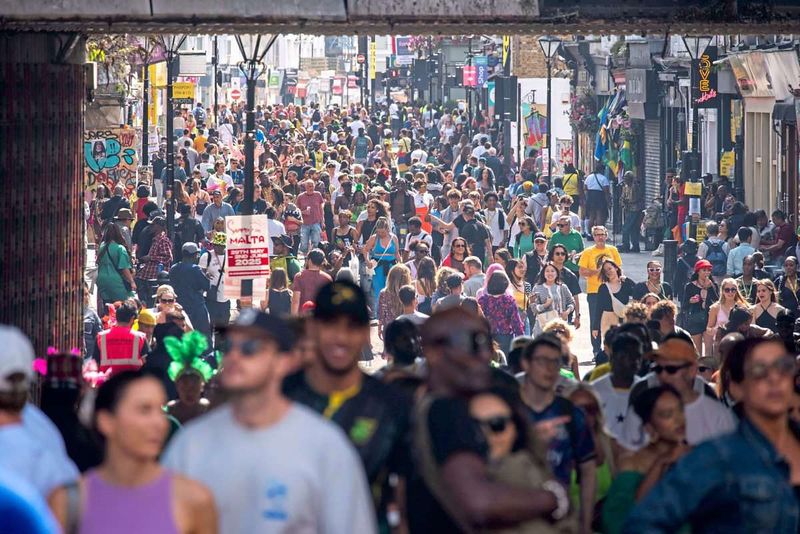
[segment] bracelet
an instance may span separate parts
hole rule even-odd
[[[553,494],[557,503],[557,507],[551,514],[551,518],[556,521],[558,521],[565,517],[569,511],[570,501],[565,489],[559,482],[551,479],[546,481],[542,485],[543,489]]]

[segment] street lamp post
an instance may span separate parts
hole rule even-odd
[[[174,238],[175,199],[174,182],[174,156],[175,144],[173,122],[174,115],[173,84],[175,75],[174,68],[179,49],[185,41],[187,36],[182,34],[166,34],[158,36],[165,51],[167,70],[166,133],[167,131],[166,164],[165,168],[167,180],[166,189],[172,193],[167,203],[167,229],[170,239]]]
[[[700,170],[699,157],[700,148],[699,127],[699,109],[697,101],[699,94],[699,66],[700,60],[714,37],[703,35],[700,36],[682,36],[684,45],[691,58],[690,79],[690,98],[692,109],[692,125],[691,129],[692,141],[692,146],[691,150],[694,155],[694,160],[698,167],[696,170],[697,176],[691,176],[698,179]]]
[[[269,35],[235,35],[235,38],[243,59],[239,64],[239,68],[245,76],[247,84],[246,105],[246,129],[244,153],[245,159],[245,166],[244,197],[242,203],[241,215],[253,215],[255,167],[255,96],[257,81],[266,70],[263,60],[277,38],[279,34]],[[252,279],[242,279],[241,293],[244,300],[252,296]]]
[[[561,44],[561,39],[553,36],[543,36],[539,38],[539,43],[545,56],[547,69],[547,157],[548,179],[552,180],[552,157],[553,153],[552,142],[552,134],[553,122],[551,97],[552,62]]]

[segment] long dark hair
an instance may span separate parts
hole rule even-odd
[[[101,251],[97,258],[98,265],[103,254],[107,254],[108,252],[109,245],[113,242],[118,244],[125,248],[126,252],[130,255],[130,251],[119,227],[112,221],[106,225],[101,242]]]
[[[554,265],[552,261],[547,261],[542,265],[536,280],[536,284],[545,284],[545,275],[544,277],[545,270],[548,266],[553,268],[556,273],[556,277],[554,283],[558,284],[561,283],[561,275],[559,269]]]

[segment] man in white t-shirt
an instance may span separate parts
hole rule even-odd
[[[411,217],[408,221],[408,233],[406,236],[406,240],[403,249],[404,253],[404,257],[407,261],[410,248],[412,243],[417,242],[422,242],[427,244],[430,250],[432,246],[432,236],[422,229],[422,222],[420,218],[416,217]]]
[[[420,143],[416,143],[413,145],[413,149],[410,155],[411,160],[413,161],[415,160],[423,164],[427,162],[428,155],[426,151],[422,149]]]
[[[640,340],[629,333],[623,333],[616,336],[611,344],[610,365],[612,370],[607,374],[590,383],[600,400],[601,408],[607,428],[611,435],[619,440],[622,435],[626,416],[628,409],[630,390],[634,382],[635,374],[639,367],[644,349]]]
[[[721,403],[713,394],[706,394],[704,382],[700,381],[700,388],[697,387],[697,355],[691,342],[679,336],[667,336],[654,354],[653,368],[659,384],[667,384],[675,388],[682,398],[686,420],[686,439],[690,446],[733,431],[736,426],[736,420],[731,410]],[[626,416],[621,444],[631,450],[637,450],[647,444],[649,440],[640,419],[630,407]],[[636,394],[634,390],[632,401]]]
[[[304,406],[291,402],[281,392],[282,381],[295,367],[296,363],[290,355],[293,343],[291,331],[282,319],[249,308],[244,310],[226,332],[222,386],[233,396],[227,404],[189,423],[173,438],[163,457],[163,464],[172,470],[202,482],[211,489],[220,512],[218,530],[225,533],[354,532],[371,534],[377,532],[373,507],[362,464],[355,450],[339,428]]]
[[[505,244],[508,238],[508,225],[506,219],[506,214],[502,208],[498,206],[499,196],[494,192],[489,192],[484,197],[484,203],[486,207],[482,212],[485,223],[490,230],[492,238],[492,253]]]

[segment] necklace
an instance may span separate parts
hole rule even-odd
[[[790,281],[790,278],[786,277],[784,280],[784,285],[789,288],[792,292],[794,294],[796,294],[798,285],[797,278],[795,277],[793,282]]]
[[[662,297],[662,299],[666,299],[666,297],[662,283],[656,284],[648,280],[646,283],[647,288],[652,290],[652,292]]]
[[[746,284],[743,277],[742,276],[741,281],[742,288],[746,298],[749,300],[754,282],[752,279],[749,285]]]

